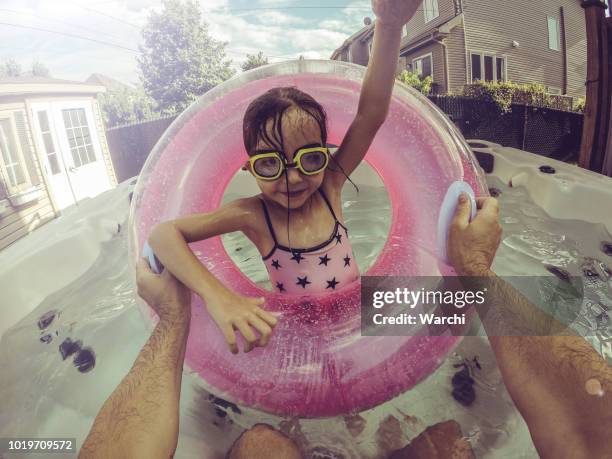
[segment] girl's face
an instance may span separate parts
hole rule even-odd
[[[285,208],[300,209],[308,199],[321,185],[324,178],[325,171],[312,175],[304,175],[296,167],[289,167],[278,179],[271,181],[256,179],[257,183],[265,198],[276,203]],[[296,107],[292,107],[286,111],[281,121],[284,144],[283,149],[287,162],[292,163],[296,152],[305,146],[322,145],[322,138],[319,126],[313,118],[302,110]],[[259,139],[255,150],[262,151],[277,150],[275,146],[267,144],[263,139]],[[269,120],[266,126],[270,137],[273,138],[273,121]]]

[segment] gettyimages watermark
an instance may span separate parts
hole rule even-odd
[[[361,282],[361,327],[363,336],[440,336],[444,335],[471,336],[483,335],[494,336],[547,336],[567,334],[571,329],[584,336],[601,333],[612,336],[610,320],[606,313],[593,312],[592,305],[601,292],[585,283],[582,277],[559,278],[550,276],[480,277],[378,277],[363,276]],[[600,289],[606,288],[611,289],[609,285],[600,285]],[[607,291],[608,298],[612,298],[611,291]]]

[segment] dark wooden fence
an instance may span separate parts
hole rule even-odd
[[[161,118],[130,125],[120,126],[108,129],[106,135],[116,175],[119,182],[126,180],[139,174],[149,154],[159,139],[176,117],[176,115],[171,117]]]
[[[564,161],[576,161],[579,154],[584,114],[573,112],[525,105],[513,104],[511,112],[501,114],[493,104],[488,104],[474,99],[450,96],[429,96],[431,100],[454,121],[466,138],[486,140]]]
[[[513,105],[510,113],[502,114],[491,104],[485,104],[478,100],[453,96],[433,95],[429,98],[452,119],[466,138],[486,140],[564,161],[577,161],[579,152],[582,132],[583,117],[581,113],[522,105]],[[139,174],[149,154],[159,139],[175,117],[169,117],[108,129],[106,134],[116,174],[120,182]]]

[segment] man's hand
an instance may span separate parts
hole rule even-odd
[[[378,23],[382,23],[386,26],[396,27],[400,28],[409,21],[422,3],[422,0],[372,0],[372,8],[375,14],[378,19]]]
[[[459,199],[457,210],[449,231],[448,244],[448,255],[452,265],[460,276],[480,276],[488,274],[501,240],[502,229],[499,223],[499,208],[496,198],[477,198],[477,206],[479,210],[475,219],[470,223],[471,204],[467,196],[462,195]]]
[[[191,291],[170,274],[166,268],[161,275],[155,274],[150,268],[148,262],[145,258],[141,258],[138,263],[136,271],[138,295],[148,303],[153,308],[160,318],[160,320],[170,320],[183,319],[189,317],[190,313],[191,299]]]

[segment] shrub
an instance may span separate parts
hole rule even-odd
[[[586,100],[584,97],[580,97],[576,99],[575,98],[574,103],[573,110],[577,112],[584,113],[586,104]]]
[[[431,92],[433,82],[433,78],[431,76],[427,76],[423,80],[417,72],[412,72],[404,70],[398,75],[397,79],[407,85],[416,89],[425,95],[429,95]]]
[[[540,84],[518,84],[510,82],[486,82],[479,81],[470,85],[466,85],[463,90],[463,96],[477,99],[495,105],[501,113],[511,113],[512,103],[530,105],[541,107],[546,107],[551,105],[551,98],[547,91],[545,86]]]

